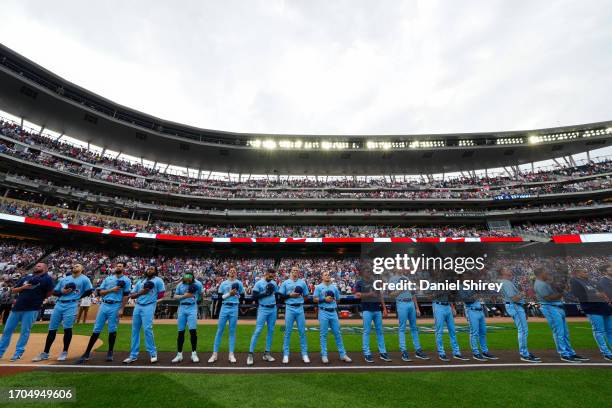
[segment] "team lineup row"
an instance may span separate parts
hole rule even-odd
[[[45,263],[37,263],[32,274],[22,277],[12,290],[18,296],[8,319],[0,343],[0,359],[5,354],[15,329],[21,323],[21,333],[11,362],[21,359],[43,300],[52,294],[59,298],[52,313],[44,349],[33,361],[46,361],[60,325],[64,328],[63,350],[57,360],[63,361],[67,358],[79,299],[90,295],[94,289],[81,264],[74,264],[72,273],[53,284]],[[106,361],[112,361],[118,323],[128,298],[135,299],[130,354],[122,363],[129,364],[138,360],[141,330],[145,336],[145,347],[153,364],[158,361],[153,332],[153,318],[158,301],[165,297],[164,281],[158,277],[156,266],[148,266],[144,277],[133,285],[124,273],[124,264],[118,261],[113,270],[95,290],[102,300],[88,345],[78,364],[87,362],[104,326],[108,325],[108,349]],[[250,343],[246,364],[253,365],[256,344],[265,326],[267,330],[263,360],[272,362],[271,348],[277,313],[277,298],[283,299],[286,306],[282,363],[289,363],[291,333],[295,323],[299,335],[301,356],[304,363],[310,363],[305,330],[304,298],[310,295],[308,285],[300,277],[299,267],[293,267],[287,280],[278,285],[275,280],[276,271],[270,267],[252,289],[258,304],[256,325]],[[612,309],[608,296],[588,282],[588,272],[581,267],[572,272],[572,289],[581,301],[581,307],[589,319],[597,345],[605,360],[612,361]],[[536,269],[535,291],[543,313],[551,329],[557,352],[563,361],[575,363],[589,360],[576,354],[571,345],[561,293],[552,287],[550,272],[541,267]],[[327,338],[329,330],[333,333],[341,361],[352,362],[344,347],[336,302],[341,296],[329,272],[323,272],[321,283],[314,288],[313,299],[318,305],[321,363],[328,364]],[[175,291],[174,298],[179,301],[178,319],[177,354],[171,363],[182,362],[186,328],[190,331],[191,360],[197,364],[197,303],[202,298],[203,285],[187,272]],[[361,299],[363,322],[362,352],[366,363],[375,362],[370,347],[370,333],[374,325],[380,360],[391,361],[386,349],[383,331],[383,318],[388,314],[382,293],[374,291],[370,285],[360,280],[356,288],[356,296]],[[230,267],[227,278],[218,288],[222,303],[212,354],[208,360],[211,364],[216,362],[225,328],[229,324],[229,363],[237,363],[234,353],[240,296],[246,291],[238,279],[236,268]],[[513,274],[508,268],[501,268],[499,275],[506,311],[512,318],[517,329],[520,360],[537,364],[541,360],[529,352],[527,345],[528,328],[523,295],[512,282]],[[443,337],[445,329],[449,335],[453,359],[468,360],[461,352],[457,341],[454,319],[456,311],[447,291],[438,291],[433,300],[436,348],[440,361],[451,361],[444,348]],[[464,290],[459,293],[465,307],[472,356],[475,360],[482,361],[498,359],[488,350],[485,316],[482,304],[476,292]],[[395,298],[399,323],[399,341],[402,361],[411,361],[406,344],[406,327],[410,326],[415,358],[426,360],[431,359],[421,348],[416,320],[421,312],[415,295],[406,290],[397,292]]]

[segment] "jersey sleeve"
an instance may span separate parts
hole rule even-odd
[[[245,291],[243,283],[240,281],[239,280],[239,284],[240,288],[239,291],[239,295],[244,295],[245,293]]]
[[[165,291],[165,286],[164,282],[161,278],[157,278],[159,279],[156,279],[156,284],[155,282],[157,293],[160,293]]]
[[[140,291],[141,281],[139,281],[135,284],[134,284],[131,290],[131,293],[138,293]]]
[[[90,279],[88,277],[82,276],[84,277],[82,286],[82,290],[83,292],[94,289]]]
[[[321,298],[321,288],[320,286],[316,286],[314,292],[313,297],[316,298]]]
[[[287,287],[285,283],[286,282],[282,282],[282,283],[279,289],[279,293],[284,296],[288,295],[287,294]]]
[[[59,279],[56,284],[53,290],[56,291],[61,291],[61,290],[63,286],[63,284],[62,286],[63,279]]]
[[[335,299],[338,300],[340,299],[340,292],[337,286],[334,287]]]
[[[123,295],[125,296],[129,295],[130,292],[132,288],[132,282],[127,278],[121,278],[124,280],[125,284]]]
[[[311,294],[310,293],[308,286],[305,282],[306,281],[302,281],[303,292],[303,296],[307,296]]]
[[[183,295],[184,293],[184,285],[181,283],[176,287],[175,294],[178,295]]]

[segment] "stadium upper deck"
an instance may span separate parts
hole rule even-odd
[[[55,75],[0,44],[0,109],[59,133],[81,138],[85,142],[90,143],[157,163],[161,162],[200,170],[244,174],[335,175],[428,174],[513,166],[574,154],[608,146],[612,135],[612,121],[581,125],[522,131],[463,134],[366,136],[362,135],[271,135],[239,133],[200,129],[156,118],[120,105],[92,93]]]

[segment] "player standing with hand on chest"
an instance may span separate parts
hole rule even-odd
[[[271,362],[275,361],[270,352],[273,338],[275,324],[277,318],[276,295],[278,291],[278,286],[275,280],[276,272],[273,268],[269,268],[266,272],[264,278],[259,280],[254,286],[253,291],[253,296],[258,303],[256,327],[251,339],[247,361],[247,365],[253,365],[254,361],[254,350],[260,334],[265,324],[267,324],[267,331],[266,344],[263,359],[265,361]]]
[[[101,297],[101,303],[96,318],[92,334],[85,352],[77,362],[79,364],[85,363],[90,357],[94,345],[103,329],[106,322],[108,321],[108,342],[109,342],[106,361],[113,361],[113,354],[116,337],[117,328],[121,312],[126,302],[131,290],[131,282],[129,278],[124,275],[124,262],[117,262],[115,266],[114,274],[107,276],[102,283],[96,290],[97,294]]]
[[[129,364],[137,360],[140,347],[140,335],[141,327],[144,331],[145,337],[145,347],[150,356],[150,362],[155,364],[158,360],[153,331],[153,321],[157,303],[165,296],[165,286],[163,280],[157,276],[157,267],[150,265],[146,270],[145,277],[135,284],[129,297],[136,300],[136,304],[133,312],[132,328],[131,347],[130,356],[123,361],[124,364]]]
[[[353,361],[347,355],[345,350],[341,333],[337,310],[337,305],[336,301],[340,298],[340,293],[335,284],[332,284],[330,273],[326,270],[322,275],[322,283],[316,286],[313,297],[315,303],[319,304],[319,310],[318,314],[320,326],[320,336],[321,358],[324,365],[329,363],[327,348],[327,340],[328,330],[331,329],[334,336],[340,357],[340,360],[350,364]]]
[[[186,325],[189,329],[192,350],[191,357],[191,361],[195,363],[199,363],[199,358],[197,354],[197,305],[202,296],[203,286],[199,281],[195,280],[193,274],[187,272],[183,277],[182,283],[177,286],[174,298],[179,300],[179,306],[177,314],[178,320],[177,354],[171,363],[179,363],[184,359],[182,354],[185,337],[185,331]]]
[[[213,363],[217,361],[218,357],[218,353],[226,324],[229,323],[229,362],[233,364],[237,362],[234,353],[236,334],[236,330],[238,318],[238,310],[240,298],[245,292],[243,285],[237,278],[237,271],[234,266],[230,266],[228,273],[228,279],[222,282],[219,287],[218,292],[221,296],[223,304],[220,311],[217,331],[215,336],[212,356],[209,358],[208,363]]]
[[[45,345],[43,352],[33,359],[34,362],[48,360],[51,347],[55,339],[60,323],[64,327],[63,350],[57,361],[62,361],[66,360],[72,337],[72,328],[77,315],[78,304],[80,299],[91,294],[93,290],[92,284],[88,277],[82,274],[83,270],[83,265],[77,263],[73,265],[72,274],[65,277],[58,282],[54,289],[53,295],[58,297],[57,302],[52,313]]]
[[[294,321],[297,325],[300,341],[300,346],[303,363],[309,364],[310,360],[308,354],[306,334],[306,324],[304,310],[304,300],[309,294],[308,287],[303,279],[299,279],[299,270],[297,266],[292,266],[290,274],[290,278],[284,281],[281,285],[279,292],[285,301],[286,308],[285,311],[285,329],[283,343],[283,357],[282,364],[289,364],[290,344],[290,339]]]

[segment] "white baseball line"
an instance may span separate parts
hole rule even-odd
[[[174,365],[170,366],[152,365],[76,365],[72,364],[58,365],[16,364],[0,364],[0,367],[8,367],[17,368],[21,367],[51,369],[76,369],[80,370],[87,369],[98,370],[102,369],[117,370],[161,370],[184,371],[274,371],[318,371],[349,370],[396,370],[441,369],[479,368],[483,369],[490,368],[529,367],[536,368],[545,366],[552,367],[608,367],[612,368],[612,363],[569,363],[562,362],[558,363],[501,363],[479,364],[466,364],[450,365],[446,364],[434,365],[355,365],[325,366],[296,366],[278,367],[254,366],[250,367],[244,366],[182,366]]]

